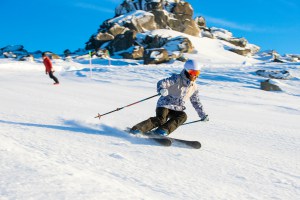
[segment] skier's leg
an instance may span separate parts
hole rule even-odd
[[[168,113],[169,113],[169,109],[161,107],[157,107],[159,108],[156,108],[156,115],[155,117],[151,117],[148,119],[137,124],[130,129],[132,130],[139,130],[144,133],[149,131],[163,124],[167,121]]]
[[[168,121],[159,127],[160,128],[168,131],[168,134],[172,133],[172,132],[185,122],[187,120],[187,116],[185,112],[181,111],[176,111],[170,110],[169,117],[171,118]]]
[[[49,72],[49,77],[55,81],[55,83],[59,83],[58,79],[54,76],[52,71]]]

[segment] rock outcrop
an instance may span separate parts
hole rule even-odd
[[[139,59],[144,58],[148,60],[144,63],[150,63],[149,60],[148,55],[139,55],[147,52],[151,52],[153,48],[161,49],[161,48],[165,49],[164,51],[160,50],[164,56],[168,55],[169,59],[164,59],[165,61],[175,57],[173,53],[169,52],[166,48],[170,47],[181,53],[185,53],[193,51],[192,43],[186,38],[162,38],[158,36],[153,36],[147,37],[141,41],[135,36],[140,33],[144,33],[150,30],[161,29],[169,29],[195,36],[199,36],[200,30],[196,22],[192,19],[193,13],[193,9],[190,4],[182,0],[175,1],[155,0],[124,0],[115,10],[115,17],[104,21],[97,33],[91,36],[89,40],[86,44],[86,49],[89,50],[108,49],[111,55],[120,55],[125,58]],[[129,56],[130,52],[136,55]],[[123,53],[127,49],[129,52]]]

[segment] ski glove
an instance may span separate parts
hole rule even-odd
[[[206,115],[202,118],[201,119],[200,121],[206,122],[210,120],[209,119],[208,115]]]
[[[167,96],[168,94],[168,90],[166,89],[162,89],[161,88],[160,93],[162,96]]]

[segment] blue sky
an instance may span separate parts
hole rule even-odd
[[[96,32],[103,21],[114,16],[114,8],[124,0],[53,0],[49,1],[35,0],[24,1],[20,0],[11,1],[1,0],[0,7],[0,48],[12,44],[23,44],[27,50],[31,51],[40,50],[44,51],[49,50],[57,53],[61,53],[66,49],[73,51],[79,48],[83,48],[91,35]],[[185,0],[193,6],[194,10],[194,16],[204,16],[209,27],[213,26],[226,29],[231,31],[235,37],[244,37],[251,43],[260,46],[262,50],[275,49],[281,54],[288,53],[300,54],[300,41],[299,37],[300,33],[300,0],[274,0],[270,1],[262,0],[226,0]]]

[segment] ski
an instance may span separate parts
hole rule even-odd
[[[200,149],[201,147],[201,143],[198,141],[193,141],[180,139],[168,137],[166,137],[172,141],[172,144],[181,144],[191,147],[195,149]]]
[[[200,149],[201,147],[201,143],[198,141],[194,141],[179,139],[166,136],[159,136],[155,134],[151,131],[143,134],[136,135],[132,134],[129,132],[130,128],[127,128],[126,132],[136,137],[141,136],[143,136],[140,138],[143,138],[153,140],[158,143],[164,146],[170,146],[173,144],[181,146],[183,145],[186,146],[196,149]]]
[[[159,144],[163,146],[166,146],[167,147],[172,145],[172,140],[168,138],[164,137],[159,137],[161,136],[154,135],[150,133],[144,134],[140,134],[136,135],[129,132],[129,128],[125,130],[125,132],[135,137],[137,137],[150,140],[154,141]]]
[[[198,141],[194,141],[179,139],[167,136],[159,136],[156,134],[152,132],[154,131],[149,131],[149,132],[142,134],[149,137],[152,137],[162,139],[166,139],[170,140],[171,144],[169,145],[175,144],[188,146],[196,149],[200,149],[201,147],[201,143]]]
[[[168,139],[170,138],[159,137],[155,137],[147,136],[146,138],[151,140],[155,141],[155,142],[167,147],[172,145],[172,140]]]

